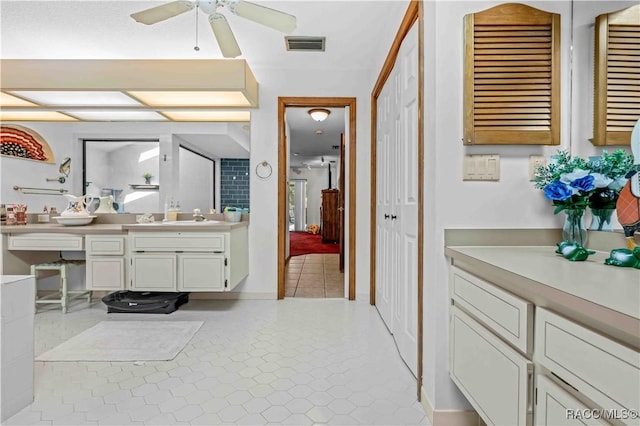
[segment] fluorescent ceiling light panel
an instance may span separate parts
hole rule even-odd
[[[10,107],[25,107],[29,106],[32,107],[36,107],[37,105],[4,92],[0,92],[0,104],[3,108]]]
[[[77,121],[77,119],[60,113],[55,111],[31,111],[25,110],[13,111],[5,109],[0,110],[0,121]]]
[[[220,106],[229,107],[249,107],[250,103],[242,92],[238,91],[129,91],[128,93],[148,106],[157,107],[216,107]]]
[[[175,121],[199,121],[242,122],[250,121],[250,111],[160,111],[166,116]]]
[[[142,106],[138,102],[130,97],[118,91],[12,91],[11,93],[40,104],[44,106],[94,106],[98,107],[111,106]]]
[[[90,121],[167,121],[166,117],[153,111],[125,110],[102,110],[98,111],[80,110],[65,110],[63,112],[74,116],[81,120]]]

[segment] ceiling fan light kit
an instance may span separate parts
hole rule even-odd
[[[241,55],[241,51],[225,16],[218,11],[226,6],[230,12],[236,15],[276,30],[286,33],[290,33],[296,29],[296,17],[292,15],[273,9],[243,0],[205,0],[193,2],[187,1],[175,1],[134,13],[130,15],[135,21],[148,25],[157,23],[186,12],[195,8],[201,10],[209,16],[209,22],[224,58],[234,58]]]
[[[309,114],[313,120],[320,122],[325,120],[329,116],[330,112],[328,109],[322,108],[313,108],[308,111]]]

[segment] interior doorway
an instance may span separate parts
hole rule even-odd
[[[349,300],[355,300],[355,181],[349,177],[355,175],[356,138],[356,98],[351,98],[298,97],[300,98],[278,98],[279,158],[278,187],[278,299],[285,298],[288,234],[290,218],[289,207],[289,183],[288,178],[290,161],[289,157],[290,145],[286,116],[287,108],[342,108],[346,111],[345,116],[345,142],[346,146],[342,158],[347,157],[348,161],[344,168],[341,181],[347,184],[341,194],[347,194],[341,213],[341,227],[344,231],[344,242],[340,241],[345,261],[345,270],[347,285],[347,296]]]

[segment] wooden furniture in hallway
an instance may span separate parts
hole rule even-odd
[[[321,227],[322,243],[339,242],[340,230],[339,200],[339,190],[335,189],[326,189],[322,191],[321,220]]]

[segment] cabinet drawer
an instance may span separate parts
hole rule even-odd
[[[535,422],[536,426],[558,426],[605,425],[606,423],[594,418],[593,411],[546,376],[537,375],[537,401],[535,415]]]
[[[86,248],[88,256],[99,255],[124,255],[125,249],[125,236],[100,236],[88,235],[86,238]]]
[[[450,375],[452,379],[487,424],[508,425],[531,425],[531,391],[533,364],[522,355],[502,341],[464,312],[454,306],[451,309],[450,338]]]
[[[42,233],[31,233],[33,234],[10,235],[8,242],[8,250],[14,250],[55,251],[66,250],[73,251],[78,250],[80,251],[84,249],[83,244],[84,237],[79,235]]]
[[[536,348],[534,356],[535,361],[547,368],[602,408],[618,410],[620,412],[627,410],[637,410],[640,399],[640,353],[633,350],[544,309],[538,309],[536,315]],[[629,419],[622,421],[637,423],[639,419]]]
[[[131,251],[206,251],[223,252],[225,249],[225,235],[218,233],[161,232],[163,233],[134,233],[130,234]]]
[[[452,267],[451,272],[451,288],[452,298],[456,304],[462,307],[485,325],[524,353],[531,354],[533,349],[533,304],[517,297],[503,290],[460,269]]]

